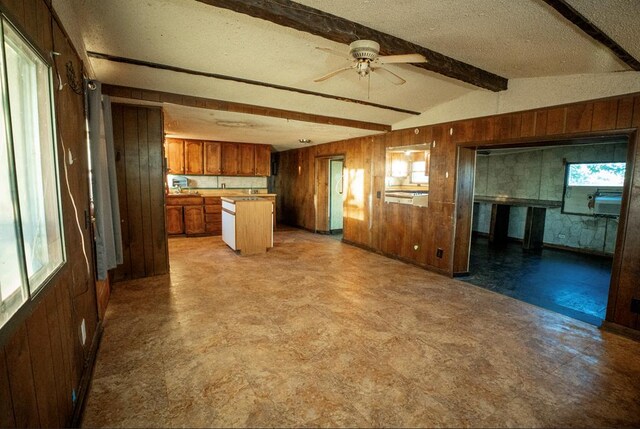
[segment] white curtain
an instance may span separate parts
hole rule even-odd
[[[114,268],[123,262],[123,257],[117,184],[110,98],[101,94],[101,82],[92,81],[87,85],[88,103],[89,141],[91,156],[91,172],[95,222],[94,230],[96,251],[97,277],[100,280],[106,279],[108,270]]]

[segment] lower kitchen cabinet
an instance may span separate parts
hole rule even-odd
[[[182,234],[184,233],[183,212],[182,206],[166,206],[167,232],[169,235]]]
[[[204,212],[202,204],[197,206],[184,206],[184,218],[185,234],[189,235],[192,234],[203,234],[205,231]]]

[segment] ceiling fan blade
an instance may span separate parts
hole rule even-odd
[[[341,57],[345,59],[352,59],[346,53],[337,51],[330,48],[318,47],[315,48],[333,55]]]
[[[381,64],[400,63],[420,63],[427,62],[426,58],[420,54],[406,54],[404,55],[397,55],[383,56],[379,56],[376,61]]]
[[[401,85],[407,82],[405,80],[396,74],[386,69],[379,67],[377,68],[372,68],[372,72],[373,71],[379,74],[388,80],[392,83],[396,85]]]
[[[314,80],[314,82],[320,82],[328,79],[336,75],[345,71],[350,70],[354,68],[354,66],[349,66],[331,72]]]

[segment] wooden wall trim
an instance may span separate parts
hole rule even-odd
[[[102,88],[104,94],[116,97],[138,100],[167,103],[184,106],[239,113],[280,118],[304,122],[325,124],[385,132],[392,130],[390,125],[353,120],[335,117],[326,116],[260,106],[186,95],[114,85],[104,84]]]
[[[507,90],[507,79],[495,74],[394,36],[373,29],[341,17],[288,0],[254,1],[230,0],[197,0],[209,5],[227,9],[315,35],[340,43],[348,44],[358,39],[371,39],[377,41],[381,47],[381,55],[390,55],[414,53],[420,53],[427,59],[427,63],[417,63],[412,65],[474,85],[478,87],[495,91]]]

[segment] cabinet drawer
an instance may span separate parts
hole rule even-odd
[[[195,196],[170,196],[170,195],[166,197],[166,205],[181,205],[183,206],[188,205],[202,205],[203,198]]]
[[[204,204],[207,205],[221,205],[221,198],[219,197],[204,197]]]
[[[204,207],[205,213],[221,213],[221,205],[205,205]]]
[[[217,213],[215,214],[205,214],[205,222],[208,223],[220,223],[221,221],[221,213]]]

